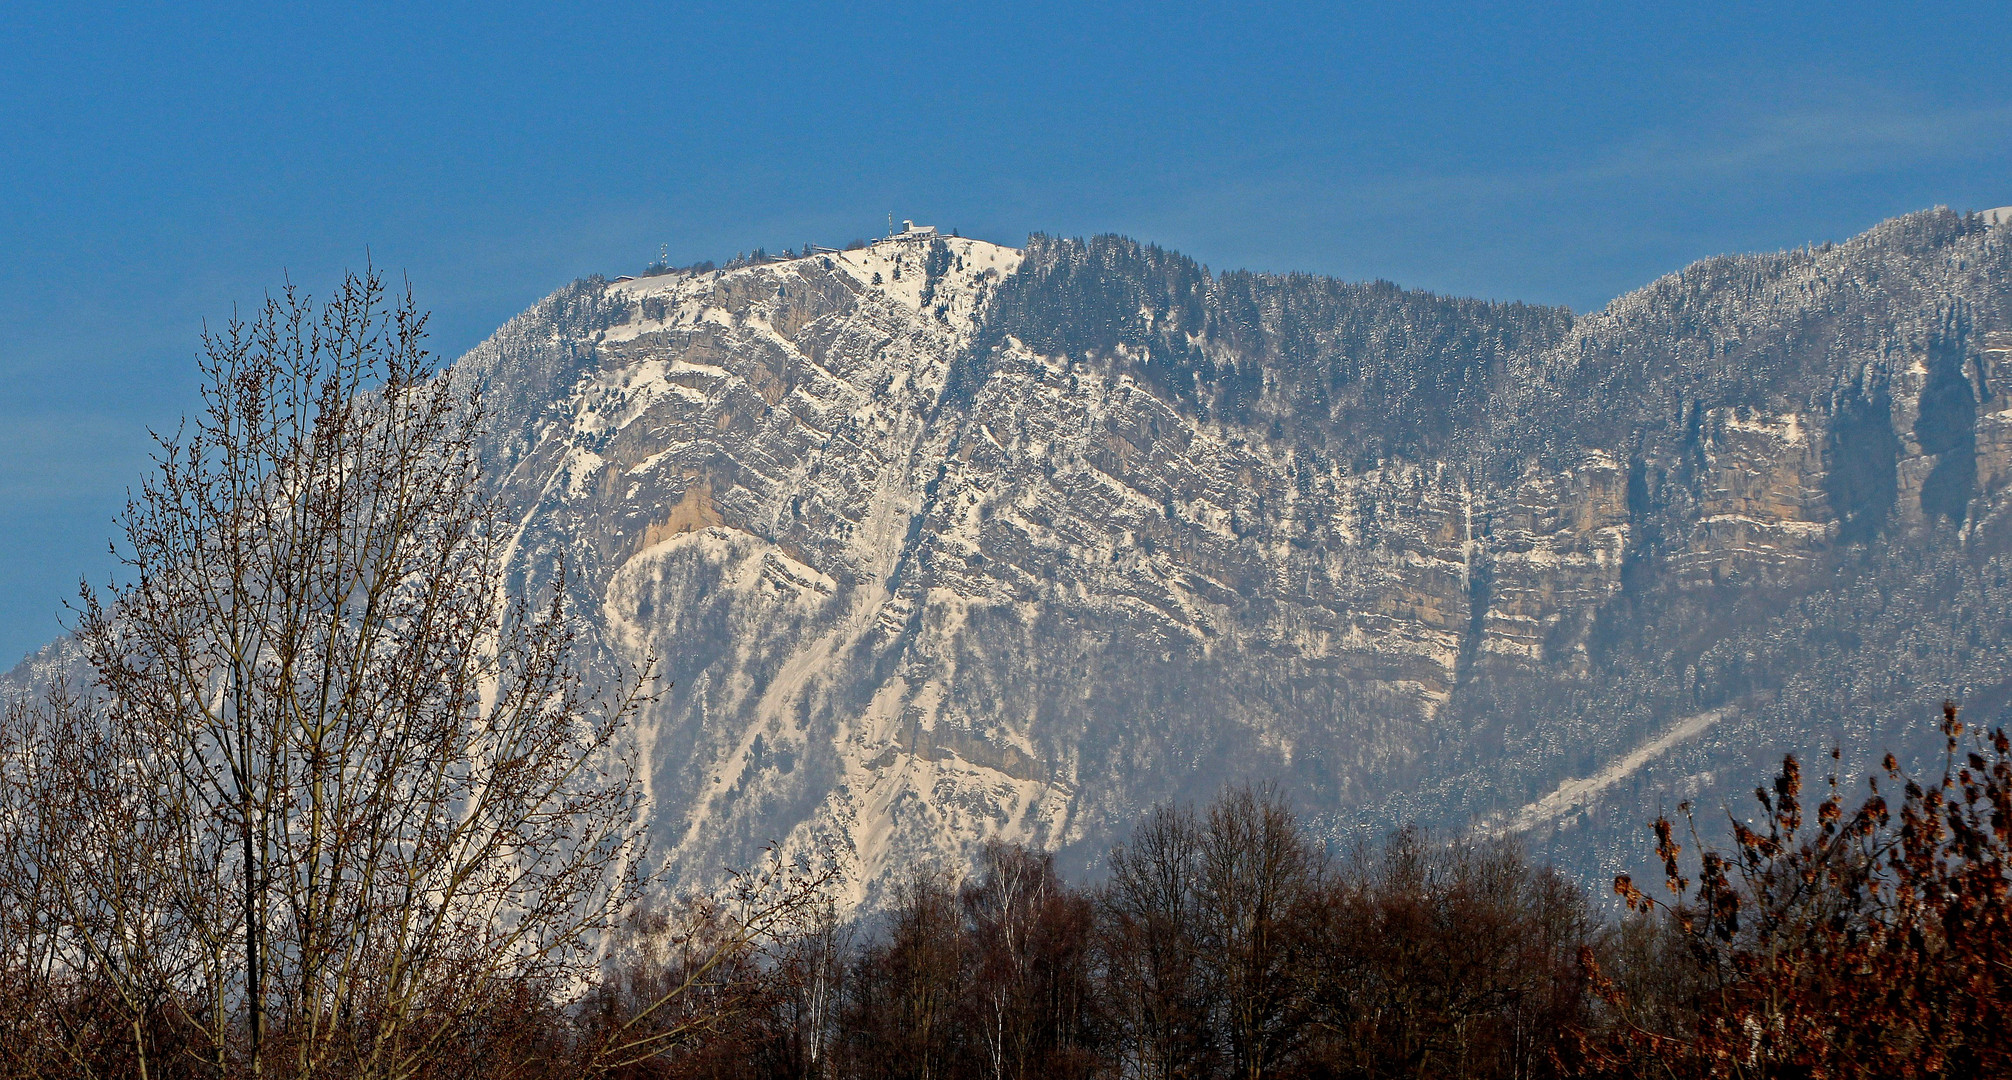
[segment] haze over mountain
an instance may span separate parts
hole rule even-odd
[[[457,363],[482,383],[497,425],[487,464],[522,523],[512,557],[522,585],[545,583],[563,557],[596,669],[654,654],[671,686],[640,719],[657,851],[689,882],[750,859],[768,839],[842,838],[859,901],[919,864],[957,864],[991,836],[1060,849],[1066,865],[1090,870],[1144,807],[1246,778],[1275,781],[1338,844],[1407,821],[1514,830],[1591,878],[1636,857],[1642,822],[1660,806],[1737,801],[1777,754],[1845,744],[1850,777],[1882,746],[1918,752],[1941,699],[1961,696],[1974,720],[2003,723],[2012,712],[2012,524],[2005,489],[2012,472],[2012,225],[1938,209],[1895,219],[1841,245],[1703,260],[1587,315],[1300,275],[1215,273],[1178,254],[1119,237],[1029,239],[1023,249],[911,231],[850,252],[819,251],[722,270],[575,282],[539,302]],[[48,651],[14,675],[31,681],[55,659]]]

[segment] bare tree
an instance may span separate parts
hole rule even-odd
[[[1163,1080],[1199,1074],[1210,1050],[1206,970],[1195,933],[1202,917],[1199,897],[1201,830],[1190,810],[1163,804],[1148,812],[1127,843],[1116,846],[1111,854],[1111,878],[1099,897],[1099,933],[1103,991],[1118,1027],[1122,1074],[1140,1080]]]
[[[593,972],[599,933],[635,893],[638,791],[617,737],[644,684],[640,671],[606,696],[589,692],[575,670],[562,567],[548,567],[549,604],[506,599],[505,558],[511,532],[476,471],[481,404],[451,373],[434,373],[423,345],[425,318],[366,271],[318,307],[292,289],[202,340],[203,408],[178,434],[160,438],[156,469],[122,516],[124,582],[83,595],[77,638],[98,680],[93,696],[9,714],[11,808],[92,780],[34,836],[6,888],[36,898],[34,966],[104,983],[146,1069],[150,1028],[172,1020],[212,1074],[407,1077],[425,1069],[470,1018],[506,996],[552,992]]]
[[[1058,1077],[1080,1068],[1078,1041],[1088,994],[1086,954],[1091,920],[1087,899],[1064,885],[1054,870],[1052,855],[995,840],[984,846],[977,875],[961,889],[974,970],[968,996],[975,1015],[972,1023],[992,1080],[1033,1076]]]
[[[897,888],[886,940],[865,951],[854,966],[844,1022],[848,1030],[847,1061],[851,1074],[866,1080],[938,1080],[949,1075],[965,1047],[957,1011],[968,976],[968,950],[953,882],[941,874],[920,870]]]
[[[1303,1057],[1336,1073],[1366,1076],[1533,1076],[1554,1072],[1562,1035],[1581,1018],[1588,993],[1576,952],[1594,936],[1583,892],[1552,869],[1531,864],[1514,841],[1460,836],[1441,840],[1415,827],[1394,832],[1379,845],[1362,844],[1329,880],[1319,918],[1312,924],[1318,976],[1311,1048]]]
[[[199,988],[204,950],[200,935],[162,887],[189,846],[186,818],[178,806],[151,798],[147,781],[122,763],[158,760],[131,730],[110,727],[60,680],[42,702],[13,701],[0,725],[0,965],[11,1006],[0,1042],[0,1059],[9,1075],[33,1076],[107,1071],[146,1076],[187,1025],[175,1023],[178,991]]]
[[[850,925],[840,919],[836,903],[826,896],[811,906],[805,931],[787,945],[780,963],[785,976],[786,998],[784,1005],[798,1075],[808,1078],[827,1077],[833,1070],[833,1047],[852,932]]]
[[[619,1072],[645,1066],[682,1065],[704,1074],[722,1061],[734,1075],[752,1075],[746,1057],[772,1050],[794,1059],[786,1071],[810,1075],[823,1068],[831,1004],[844,935],[828,890],[837,877],[837,863],[826,846],[792,856],[772,844],[757,867],[731,873],[727,886],[716,892],[686,897],[671,909],[647,906],[632,911],[604,977],[589,1002],[592,1024],[581,1061],[593,1073]]]
[[[1200,844],[1200,942],[1214,969],[1221,1029],[1227,1040],[1233,1074],[1253,1080],[1272,1074],[1293,1050],[1304,1029],[1311,988],[1302,921],[1313,906],[1322,881],[1322,856],[1302,834],[1290,810],[1275,792],[1245,786],[1228,790],[1210,807]]]

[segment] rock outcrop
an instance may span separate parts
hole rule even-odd
[[[2005,504],[2012,473],[2012,227],[1937,210],[1896,220],[1842,245],[1703,261],[1587,316],[1296,275],[1213,274],[1178,255],[1118,238],[1031,240],[1023,251],[963,238],[912,236],[721,271],[575,283],[536,306],[459,362],[484,385],[498,425],[487,464],[522,523],[511,556],[521,587],[540,588],[563,560],[598,671],[654,659],[670,685],[639,717],[656,853],[691,883],[752,857],[764,842],[840,838],[861,903],[916,866],[959,862],[992,836],[1045,845],[1090,870],[1144,807],[1247,778],[1279,783],[1337,843],[1405,820],[1514,830],[1592,877],[1634,859],[1644,815],[1682,799],[1736,801],[1773,754],[1848,745],[1847,773],[1882,746],[1920,751],[1935,701],[1960,695],[1985,722],[2012,712],[2012,521]]]

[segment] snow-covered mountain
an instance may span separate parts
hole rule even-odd
[[[1337,843],[1407,820],[1514,830],[1591,877],[1639,854],[1641,821],[1660,804],[1738,801],[1779,753],[1846,743],[1851,773],[1879,746],[1919,750],[1942,697],[1963,696],[1976,720],[2012,713],[2012,397],[2012,225],[1934,210],[1889,222],[1843,245],[1703,261],[1587,316],[1299,275],[1214,274],[1179,255],[1120,238],[1030,239],[1024,249],[923,234],[719,271],[576,282],[545,299],[458,362],[483,383],[498,426],[488,465],[522,520],[513,557],[525,583],[545,581],[563,554],[598,667],[654,655],[671,686],[640,717],[657,852],[688,882],[749,859],[765,841],[841,837],[862,902],[917,865],[959,862],[991,836],[1059,848],[1066,866],[1091,869],[1146,805],[1208,796],[1230,779],[1275,780]]]

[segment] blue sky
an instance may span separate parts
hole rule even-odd
[[[53,635],[79,575],[105,579],[113,517],[145,465],[147,427],[171,427],[192,400],[194,343],[202,321],[254,303],[285,274],[314,291],[366,257],[408,276],[449,357],[555,286],[584,274],[634,272],[665,245],[676,262],[877,234],[890,213],[1013,244],[1030,232],[1122,232],[1180,249],[1216,267],[1307,270],[1485,296],[1571,304],[1582,311],[1703,255],[1842,238],[1890,215],[1937,204],[1972,209],[2012,203],[2012,20],[1986,4],[1639,5],[719,4],[44,4],[13,0],[0,18],[0,667]]]

